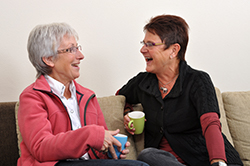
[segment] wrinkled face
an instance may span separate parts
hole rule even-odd
[[[164,50],[165,46],[166,45],[162,45],[148,46],[144,45],[141,49],[140,51],[143,55],[146,61],[146,71],[149,72],[156,74],[162,72],[162,70],[168,66],[171,53],[171,48]],[[162,43],[162,42],[159,36],[150,32],[146,31],[145,34],[145,36],[143,42],[146,43]]]
[[[57,55],[57,58],[51,60],[52,73],[49,75],[53,78],[64,84],[66,84],[79,77],[80,75],[79,71],[80,69],[79,64],[80,66],[80,61],[84,58],[83,54],[78,50],[75,52],[70,51],[70,48],[79,46],[78,45],[78,44],[73,36],[69,37],[68,35],[65,35],[63,38],[59,47],[58,50],[67,50],[63,52],[62,52]]]

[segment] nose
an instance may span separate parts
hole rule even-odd
[[[84,59],[84,56],[81,51],[77,50],[77,55],[76,53],[77,59],[83,60],[81,59]]]
[[[147,48],[144,44],[141,49],[140,50],[140,51],[142,54],[146,52],[147,52]]]

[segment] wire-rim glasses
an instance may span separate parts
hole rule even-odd
[[[72,46],[72,47],[60,50],[57,51],[58,54],[64,53],[68,52],[69,53],[77,54],[75,53],[79,50],[80,52],[82,49],[81,45],[77,45],[79,46]]]

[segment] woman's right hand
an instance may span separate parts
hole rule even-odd
[[[133,124],[132,124],[129,126],[133,129],[130,129],[128,126],[128,122],[129,124],[130,119],[127,113],[124,117],[124,126],[127,131],[131,134],[134,135],[135,129],[136,128],[132,128],[133,126]]]
[[[114,131],[106,130],[105,131],[105,135],[103,145],[101,149],[101,151],[105,152],[109,151],[114,159],[118,159],[118,157],[117,156],[114,148],[113,145],[116,145],[119,152],[120,150],[121,152],[122,146],[121,148],[121,144],[117,139],[116,140],[113,136],[119,133],[121,131],[118,129]]]

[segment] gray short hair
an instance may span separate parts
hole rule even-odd
[[[29,58],[31,62],[36,69],[37,73],[37,78],[41,76],[41,75],[50,74],[52,70],[52,69],[43,62],[42,58],[45,57],[51,57],[56,58],[57,56],[57,50],[60,45],[62,39],[66,34],[70,36],[68,37],[74,36],[77,41],[79,38],[77,32],[71,27],[68,24],[64,23],[51,23],[53,24],[49,24],[39,25],[37,26],[30,32],[28,40],[27,48],[29,56]]]

